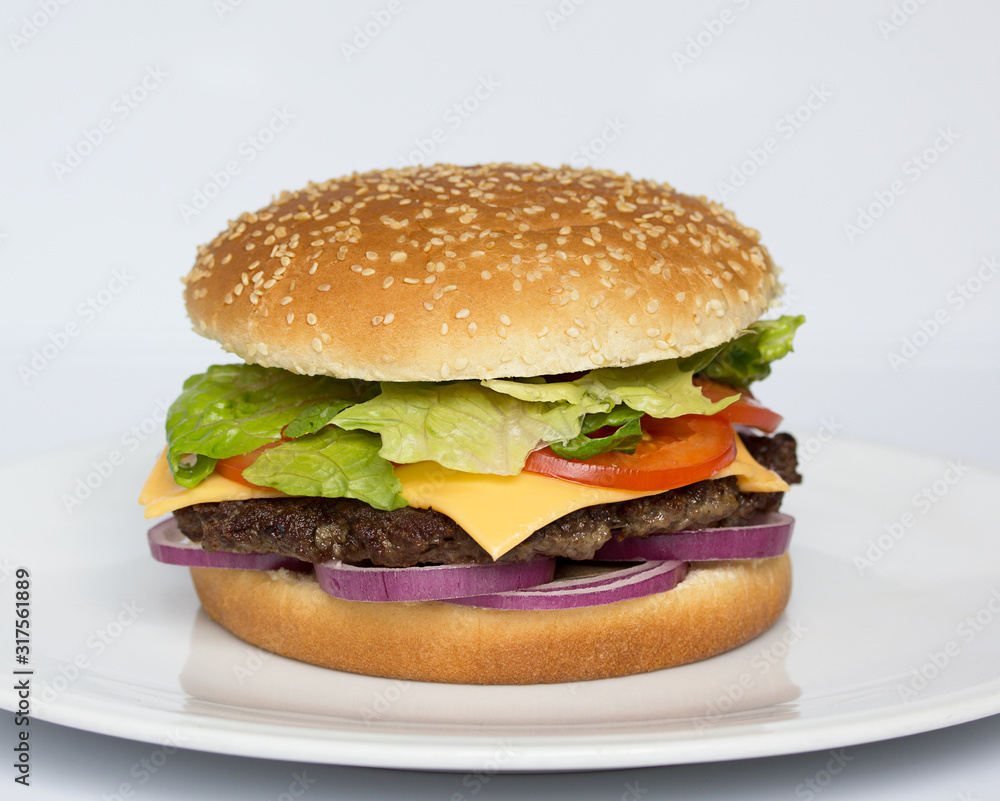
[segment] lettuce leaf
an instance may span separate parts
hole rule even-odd
[[[205,373],[192,376],[185,383],[181,394],[169,408],[166,425],[169,462],[176,482],[186,487],[194,487],[212,472],[216,460],[247,453],[262,445],[279,440],[285,426],[298,422],[299,432],[304,433],[314,429],[318,417],[331,416],[346,407],[370,395],[373,385],[321,376],[301,376],[281,369],[244,365],[212,365]],[[320,406],[334,408],[332,412],[318,410]]]
[[[792,351],[793,339],[797,328],[805,322],[804,316],[786,316],[770,321],[759,321],[750,325],[747,332],[723,346],[709,363],[699,370],[709,378],[741,388],[746,388],[753,382],[767,377],[770,373],[770,363],[782,358]]]
[[[540,402],[567,402],[582,409],[586,413],[605,412],[621,403],[636,411],[660,418],[675,417],[686,414],[713,414],[736,400],[737,395],[714,403],[706,398],[692,381],[693,371],[683,370],[679,360],[667,360],[624,368],[604,368],[593,371],[571,382],[555,382],[543,384],[527,384],[514,380],[487,380],[482,382],[487,388],[525,400]]]
[[[381,510],[397,509],[407,505],[401,494],[401,486],[392,469],[392,465],[379,455],[380,441],[378,436],[364,431],[349,432],[328,425],[317,433],[305,435],[264,451],[244,472],[244,476],[253,483],[274,488],[290,495],[355,498]]]
[[[580,433],[583,408],[571,404],[522,401],[472,382],[456,382],[445,384],[417,383],[383,384],[381,393],[373,399],[346,409],[334,418],[333,424],[347,430],[363,429],[382,435],[381,457],[393,462],[410,463],[428,460],[459,471],[486,474],[513,475],[520,472],[528,455],[542,443],[571,439]]]
[[[618,452],[633,453],[642,438],[641,423],[642,413],[621,405],[608,412],[585,415],[580,435],[570,440],[551,443],[550,448],[559,456],[572,459],[586,459],[600,454],[614,451]],[[615,428],[613,432],[602,437],[594,437],[586,436],[606,427]]]

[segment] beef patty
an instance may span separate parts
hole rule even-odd
[[[276,553],[316,563],[335,558],[351,564],[396,567],[432,564],[484,563],[492,561],[487,552],[450,518],[436,511],[406,507],[391,511],[378,510],[356,499],[302,498],[257,499],[198,504],[174,512],[181,531],[208,551],[220,550],[241,553]],[[566,515],[541,528],[498,560],[502,562],[526,561],[541,555],[588,560],[610,537],[640,537],[683,530],[735,525],[756,515],[778,510],[784,493],[742,493],[735,477],[710,480],[635,500],[586,507]],[[788,484],[799,483],[794,438],[784,433],[771,436],[742,435],[745,446],[759,463],[777,472]]]

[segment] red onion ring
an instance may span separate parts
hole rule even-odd
[[[772,513],[756,518],[745,526],[691,530],[666,534],[657,534],[644,538],[636,537],[610,541],[596,552],[594,559],[612,561],[664,560],[700,561],[765,558],[781,555],[787,550],[794,527],[794,518],[784,513]]]
[[[158,561],[168,564],[192,567],[227,568],[236,569],[271,570],[282,568],[303,572],[311,570],[313,564],[298,559],[277,554],[245,553],[235,553],[223,551],[208,552],[204,550],[200,544],[190,541],[180,532],[175,518],[171,517],[150,529],[147,536],[152,556]]]
[[[555,559],[542,557],[528,562],[510,563],[443,565],[397,568],[375,567],[357,567],[335,560],[315,565],[316,576],[322,589],[332,596],[347,600],[374,602],[441,600],[527,588],[550,582],[554,574]]]
[[[648,561],[641,564],[615,571],[594,576],[554,581],[540,587],[522,590],[451,599],[449,603],[500,609],[533,610],[549,610],[601,605],[672,590],[686,575],[688,563],[677,561]]]

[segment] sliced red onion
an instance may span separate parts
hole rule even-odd
[[[601,605],[672,590],[686,575],[688,563],[679,561],[649,561],[638,565],[592,576],[554,581],[543,586],[530,589],[451,599],[451,603],[482,607],[523,610],[548,610]]]
[[[634,561],[648,559],[658,560],[671,559],[687,561],[701,561],[764,558],[781,555],[787,550],[794,526],[794,517],[781,513],[772,513],[758,517],[745,526],[684,531],[675,533],[654,535],[644,538],[628,538],[621,540],[611,540],[596,552],[594,559],[613,561]]]
[[[175,517],[155,525],[148,533],[148,541],[153,558],[164,563],[192,567],[226,568],[260,570],[270,570],[282,568],[304,572],[312,569],[312,564],[302,560],[277,554],[235,553],[220,551],[210,552],[204,550],[200,544],[190,541],[180,532]]]
[[[555,560],[551,558],[539,558],[528,562],[492,564],[441,565],[398,568],[352,566],[335,559],[315,566],[315,572],[321,588],[330,595],[347,600],[376,602],[437,600],[514,590],[540,585],[550,581],[554,574]]]

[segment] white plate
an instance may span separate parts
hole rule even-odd
[[[795,489],[785,506],[798,520],[792,551],[796,574],[791,605],[767,634],[733,652],[699,664],[624,679],[530,687],[470,687],[400,682],[337,673],[265,654],[232,637],[200,613],[186,570],[154,563],[146,553],[145,524],[133,501],[155,452],[114,443],[5,468],[0,486],[16,489],[1,533],[2,608],[13,610],[13,569],[25,565],[32,573],[33,714],[40,719],[100,733],[221,753],[362,766],[471,771],[622,768],[764,756],[838,747],[934,729],[1000,712],[1000,543],[990,508],[1000,493],[1000,475],[935,458],[835,439],[803,465],[807,483]],[[65,499],[88,481],[97,486],[83,502],[67,511]],[[10,681],[0,684],[0,705],[12,710],[18,702]],[[3,648],[6,676],[14,669],[12,645]]]

